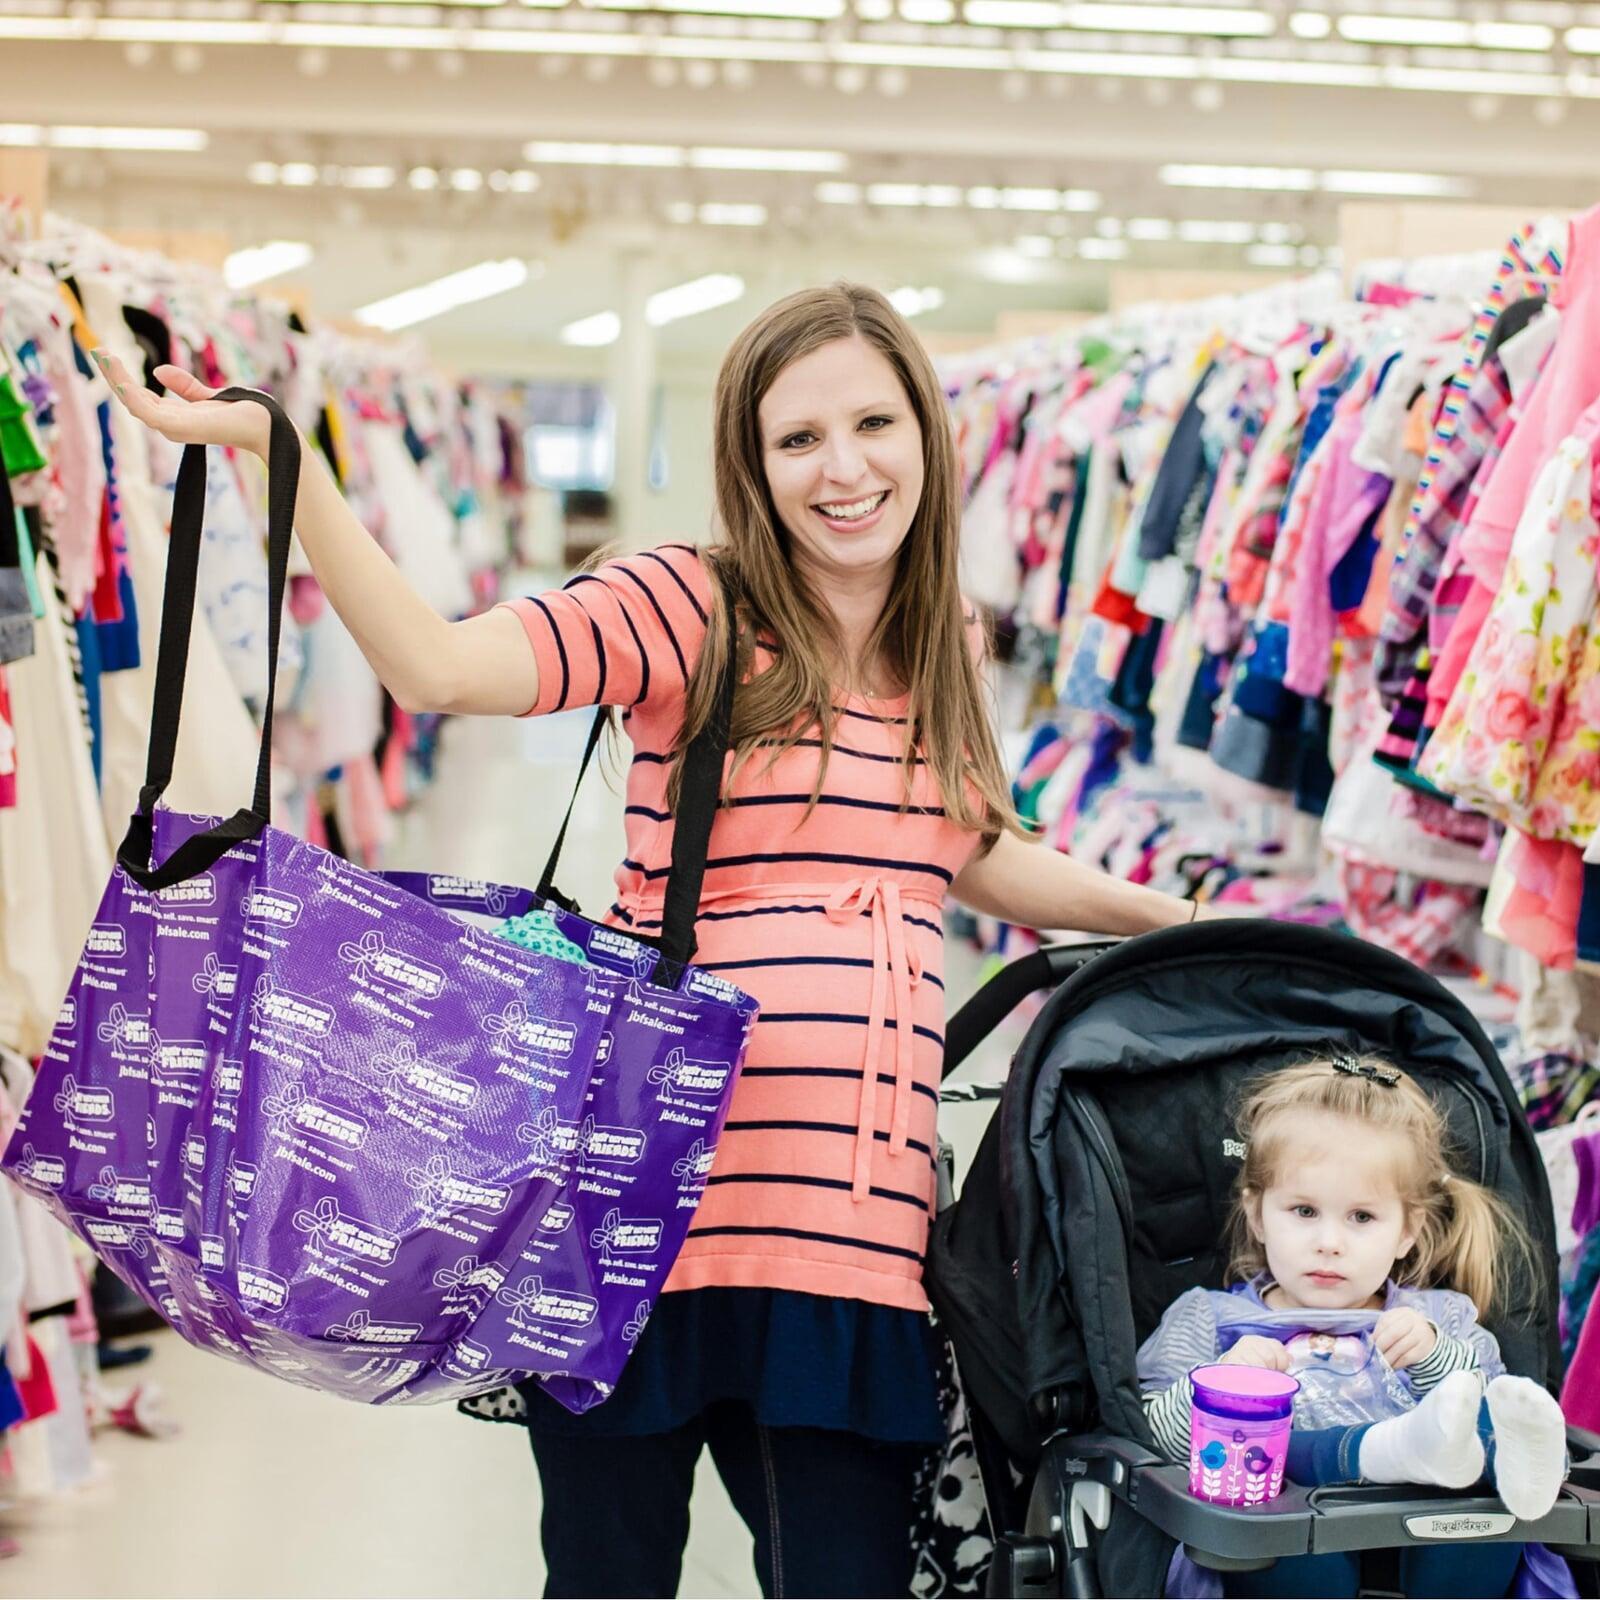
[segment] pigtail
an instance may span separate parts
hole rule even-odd
[[[1453,1288],[1470,1297],[1482,1317],[1505,1312],[1517,1281],[1537,1274],[1537,1261],[1524,1227],[1499,1198],[1481,1185],[1451,1173],[1440,1173],[1433,1202],[1423,1208],[1416,1246],[1402,1264],[1401,1276],[1420,1285],[1437,1285]]]

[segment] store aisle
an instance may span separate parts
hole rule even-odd
[[[19,1538],[23,1554],[0,1567],[0,1592],[37,1597],[200,1597],[529,1596],[542,1591],[537,1479],[520,1430],[464,1420],[448,1407],[382,1411],[353,1405],[281,1384],[195,1351],[162,1333],[153,1363],[136,1374],[160,1384],[183,1434],[159,1443],[114,1435],[103,1442],[107,1474],[93,1487],[38,1507],[0,1510],[0,1529]],[[569,794],[588,724],[587,713],[529,721],[456,719],[444,728],[438,778],[408,815],[392,852],[393,864],[534,884]],[[747,1536],[706,1459],[702,1464],[681,1592],[698,1596],[746,1596],[758,1593]],[[623,852],[622,801],[594,770],[569,832],[559,884],[591,912],[610,904],[610,873]],[[973,986],[977,959],[963,947],[951,946],[950,1003],[958,1005]],[[946,1131],[970,1150],[988,1108],[954,1107]],[[1003,1071],[991,1052],[974,1069],[979,1077]]]

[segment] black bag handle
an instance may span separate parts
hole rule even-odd
[[[738,676],[736,611],[731,593],[725,592],[727,657],[712,715],[684,752],[679,800],[676,809],[670,869],[666,885],[661,934],[653,942],[662,955],[652,982],[675,988],[684,967],[693,959],[697,946],[694,931],[704,879],[709,841],[719,800]],[[598,743],[606,712],[600,708],[592,724],[571,799],[537,889],[540,896],[572,909],[552,884],[578,793]]]
[[[258,836],[270,823],[271,741],[283,606],[301,458],[300,438],[279,405],[261,391],[232,386],[214,397],[225,402],[249,401],[263,405],[270,415],[268,507],[268,683],[252,805],[185,841],[160,868],[151,868],[154,811],[171,780],[184,692],[204,521],[207,447],[195,443],[185,446],[176,483],[165,578],[161,629],[145,782],[117,856],[118,865],[143,889],[158,890],[184,881],[209,868],[237,843]]]

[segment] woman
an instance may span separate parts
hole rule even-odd
[[[714,452],[719,544],[704,552],[678,544],[613,562],[554,591],[452,625],[428,610],[356,521],[313,451],[304,452],[298,534],[325,592],[396,699],[409,709],[530,715],[595,703],[619,707],[636,751],[627,782],[628,853],[608,921],[648,933],[657,928],[670,849],[673,757],[709,715],[726,644],[724,607],[736,607],[741,678],[732,731],[734,755],[709,851],[696,960],[756,995],[763,1009],[703,1198],[667,1288],[614,1397],[579,1419],[530,1389],[515,1410],[528,1424],[542,1483],[549,1595],[671,1595],[677,1590],[696,1459],[706,1445],[750,1532],[765,1594],[906,1595],[913,1472],[942,1436],[920,1272],[931,1206],[943,1014],[941,908],[948,893],[972,908],[1020,925],[1127,935],[1191,920],[1193,907],[1029,846],[1015,815],[976,669],[981,632],[956,588],[961,484],[940,382],[910,327],[875,290],[842,284],[790,296],[741,333],[723,364],[715,397]],[[173,439],[268,448],[263,408],[218,402],[188,374],[162,369],[171,396],[156,400],[113,363],[106,370],[132,412]]]

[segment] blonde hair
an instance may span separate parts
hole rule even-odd
[[[910,805],[917,755],[926,761],[950,820],[990,842],[1005,830],[1027,838],[1011,804],[1010,787],[967,634],[958,574],[962,480],[943,388],[919,339],[883,295],[868,287],[842,282],[793,294],[770,307],[737,337],[722,363],[714,398],[714,473],[719,541],[704,554],[712,577],[713,605],[701,653],[691,676],[678,753],[710,718],[727,650],[726,605],[737,606],[739,682],[731,733],[736,772],[757,748],[772,746],[769,765],[815,728],[822,752],[811,803],[817,804],[835,738],[835,671],[845,652],[833,614],[796,571],[766,479],[758,407],[780,373],[792,363],[837,340],[860,337],[893,367],[920,426],[925,472],[922,496],[901,549],[888,602],[866,646],[866,659],[891,663],[908,690],[903,768],[906,807]],[[780,647],[771,665],[746,681],[757,632],[773,636]],[[674,764],[668,795],[676,803],[679,763]]]
[[[1519,1221],[1494,1193],[1457,1173],[1448,1162],[1445,1121],[1434,1102],[1412,1078],[1378,1057],[1364,1056],[1317,1060],[1272,1072],[1249,1090],[1237,1122],[1247,1152],[1236,1182],[1231,1230],[1230,1280],[1249,1278],[1266,1267],[1264,1252],[1250,1225],[1264,1194],[1282,1173],[1294,1117],[1305,1113],[1342,1117],[1392,1135],[1399,1153],[1395,1178],[1416,1243],[1395,1267],[1395,1280],[1411,1287],[1450,1287],[1467,1295],[1484,1316],[1502,1304],[1516,1269],[1537,1270],[1531,1244]]]

